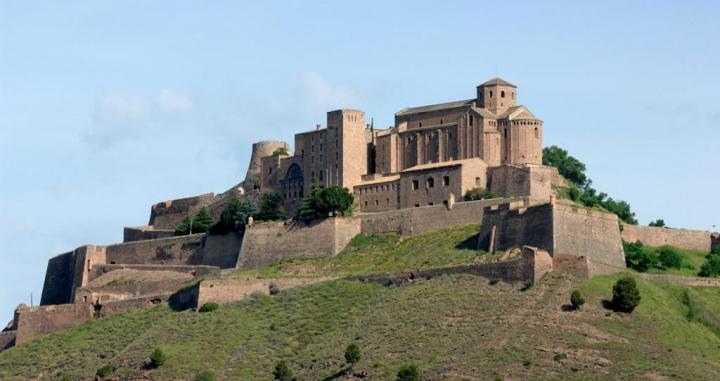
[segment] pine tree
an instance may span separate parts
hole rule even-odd
[[[213,226],[214,222],[206,207],[202,207],[198,212],[193,220],[192,225],[192,234],[198,233],[202,233],[206,232]]]

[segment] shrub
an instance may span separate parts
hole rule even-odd
[[[652,268],[658,267],[658,263],[659,261],[657,256],[653,250],[644,246],[640,241],[633,243],[623,243],[625,252],[627,266],[639,272],[644,272]]]
[[[273,373],[274,380],[283,381],[292,381],[292,374],[285,361],[279,361],[275,366]]]
[[[348,364],[352,367],[353,366],[358,362],[361,356],[360,350],[358,346],[354,343],[349,345],[346,349],[345,354],[345,359]]]
[[[706,277],[720,277],[720,255],[710,255],[704,264],[700,268],[699,276]]]
[[[161,348],[155,348],[155,349],[150,356],[151,365],[154,367],[158,367],[163,366],[166,361],[167,358]]]
[[[186,235],[190,234],[192,222],[192,219],[188,216],[186,216],[176,228],[175,231],[175,235],[179,236],[180,235]]]
[[[219,304],[211,302],[210,302],[203,304],[198,310],[198,312],[202,313],[211,312],[216,310],[219,309]]]
[[[581,308],[581,306],[585,303],[585,299],[584,298],[581,294],[579,290],[574,290],[571,294],[570,301],[573,308],[577,310]]]
[[[523,284],[522,288],[521,286],[521,291],[525,291],[529,289],[533,286],[534,283],[533,280],[526,280]]]
[[[490,285],[494,285],[498,283],[499,281],[499,279],[497,278],[491,278],[489,282]]]
[[[463,197],[464,201],[471,201],[496,198],[497,196],[496,194],[490,191],[480,188],[474,188],[467,191]]]
[[[660,268],[668,269],[672,268],[674,269],[678,269],[682,267],[683,256],[673,247],[668,246],[664,246],[660,248],[658,257]]]
[[[662,219],[658,219],[655,221],[653,221],[648,224],[648,226],[655,227],[664,227],[666,226],[664,220]]]
[[[273,282],[272,281],[269,285],[269,291],[270,295],[277,295],[280,293],[280,289],[278,285],[277,287],[277,284]]]
[[[396,381],[421,381],[419,369],[414,365],[406,365],[401,367],[397,374]]]
[[[720,255],[720,244],[713,244],[711,248],[710,255]]]
[[[283,205],[283,198],[281,194],[276,192],[263,193],[260,208],[256,216],[256,220],[263,221],[283,220],[287,217]]]
[[[567,355],[564,353],[560,352],[556,352],[553,357],[553,360],[558,362],[563,360],[567,358]]]
[[[204,371],[199,373],[195,376],[194,381],[214,381],[218,378],[217,377],[215,373],[211,371]]]
[[[107,377],[108,376],[115,372],[116,368],[113,366],[108,364],[104,366],[97,370],[96,375],[101,378]]]
[[[613,291],[612,304],[615,310],[628,313],[631,313],[640,302],[641,298],[635,279],[632,277],[624,277],[619,279],[613,287]]]

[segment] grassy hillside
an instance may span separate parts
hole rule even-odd
[[[717,333],[720,310],[720,293],[715,289],[692,288],[639,280],[643,301],[632,315],[617,314],[602,308],[616,276],[595,278],[581,283],[559,274],[552,274],[525,292],[519,286],[500,283],[493,285],[483,278],[466,275],[429,279],[397,288],[340,280],[285,291],[275,298],[261,296],[208,313],[174,312],[163,306],[90,321],[79,326],[37,339],[0,354],[0,380],[50,379],[91,380],[97,369],[109,363],[118,368],[113,375],[122,379],[191,380],[198,371],[212,370],[223,380],[269,380],[274,363],[284,358],[299,380],[331,380],[344,368],[343,351],[349,343],[358,343],[363,356],[354,369],[368,372],[371,380],[391,380],[402,364],[417,363],[427,380],[622,379],[720,379],[720,338]],[[155,370],[142,369],[145,359],[158,345],[169,355],[166,364]],[[586,295],[587,305],[580,311],[563,311],[571,290],[577,287]]]
[[[475,249],[480,225],[470,224],[430,232],[402,240],[398,234],[378,235],[358,235],[338,256],[329,258],[297,258],[263,269],[237,272],[236,276],[254,276],[267,277],[292,276],[353,275],[386,272],[392,272],[440,267],[495,260],[497,257]]]

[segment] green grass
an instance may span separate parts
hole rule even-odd
[[[323,380],[345,368],[344,349],[351,343],[357,343],[363,355],[354,370],[368,371],[370,380],[390,380],[405,363],[417,364],[426,380],[492,380],[498,375],[507,379],[568,379],[572,380],[619,379],[688,379],[711,380],[720,378],[720,339],[711,325],[699,320],[698,313],[706,310],[715,317],[720,311],[720,295],[716,289],[684,287],[667,283],[637,280],[643,299],[632,315],[617,314],[602,307],[603,300],[609,299],[616,276],[599,277],[581,282],[553,272],[525,292],[520,291],[521,285],[501,282],[490,286],[487,279],[468,275],[446,276],[415,282],[399,288],[339,280],[284,291],[278,297],[259,296],[204,314],[171,311],[166,305],[90,321],[76,327],[41,337],[0,354],[0,380],[53,379],[91,380],[98,369],[108,364],[117,368],[113,375],[125,379],[147,375],[154,380],[191,380],[199,371],[213,371],[220,380],[268,380],[277,361],[285,360],[299,380]],[[580,311],[565,312],[560,308],[569,302],[570,291],[578,287],[588,300]],[[143,370],[143,362],[157,346],[168,356],[164,365],[157,369]]]
[[[397,234],[377,235],[357,235],[341,253],[334,257],[324,258],[295,258],[267,268],[248,271],[238,271],[235,275],[240,277],[327,276],[357,275],[374,273],[403,271],[451,266],[470,263],[497,260],[497,255],[489,255],[483,251],[475,249],[477,234],[481,226],[472,224],[433,231],[403,240]]]

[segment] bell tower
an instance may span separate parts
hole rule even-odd
[[[515,85],[496,77],[478,86],[477,87],[477,103],[478,107],[484,108],[496,115],[501,114],[509,108],[516,105],[517,89]]]

